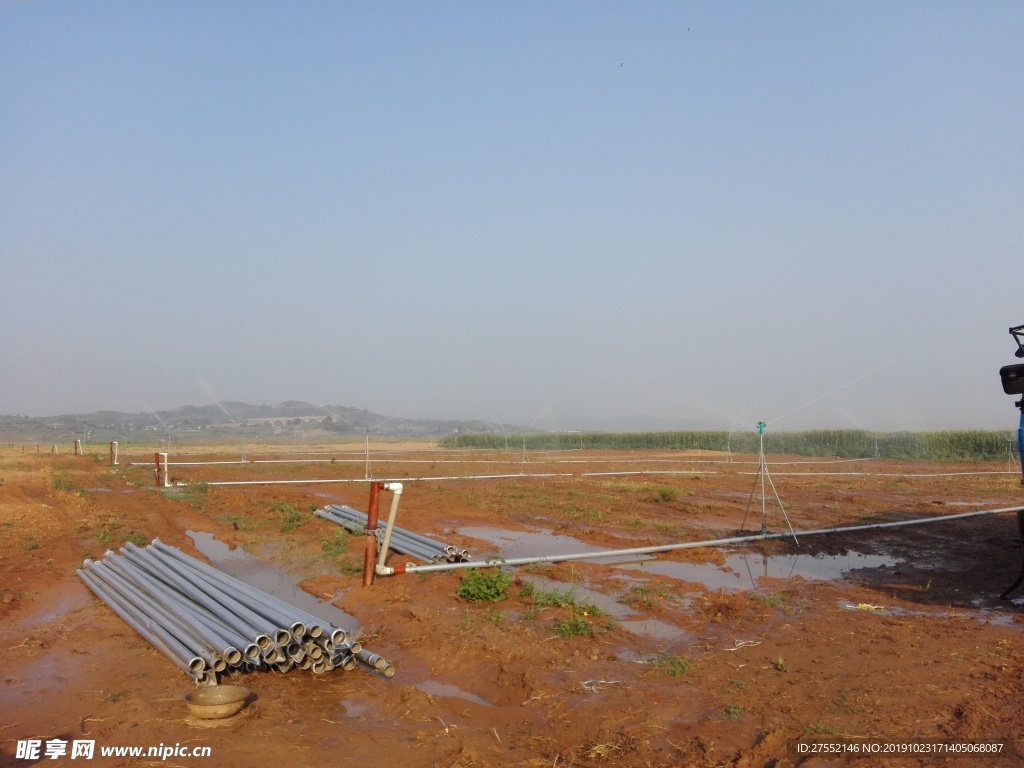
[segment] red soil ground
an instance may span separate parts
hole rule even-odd
[[[0,450],[0,765],[33,765],[15,755],[19,740],[92,739],[99,746],[175,744],[210,747],[210,758],[93,758],[105,765],[225,766],[386,764],[404,766],[918,766],[1019,765],[1024,754],[1024,661],[1020,618],[1024,601],[997,598],[1021,570],[1021,553],[1015,515],[1003,513],[912,527],[771,541],[743,548],[681,550],[629,568],[609,562],[564,563],[509,570],[514,582],[501,602],[473,603],[457,597],[459,572],[382,578],[367,590],[359,586],[363,540],[336,536],[338,528],[308,514],[311,508],[335,501],[366,510],[366,484],[199,486],[219,479],[364,477],[363,459],[336,451],[334,463],[175,466],[171,476],[190,485],[165,492],[154,489],[151,468],[107,465],[105,456],[34,455],[17,447]],[[392,660],[399,671],[391,681],[365,671],[237,675],[224,681],[249,685],[257,698],[242,716],[221,727],[200,727],[188,718],[181,698],[192,682],[85,589],[74,569],[128,538],[161,539],[201,558],[186,530],[207,532],[285,570],[309,592],[354,616],[364,645]],[[631,547],[732,536],[740,527],[754,483],[755,458],[676,452],[585,453],[513,455],[422,452],[374,456],[373,474],[405,479],[398,525],[472,549],[477,560],[498,552],[493,544],[465,533],[471,526],[559,534],[602,547]],[[1004,464],[895,462],[787,463],[802,459],[769,456],[772,479],[797,530],[929,517],[1024,503],[1019,480]],[[1000,744],[998,757],[811,753],[812,744]],[[597,599],[597,605],[540,606],[527,585],[533,582]],[[469,474],[564,473],[560,476],[467,480],[411,480]],[[794,574],[853,564],[840,578],[788,577],[790,561]],[[781,512],[769,496],[768,527],[787,529]],[[746,527],[760,528],[760,489]],[[586,473],[643,471],[687,474],[582,475]],[[586,633],[562,638],[553,629],[567,625]],[[205,458],[225,458],[224,451],[211,446]],[[46,765],[77,765],[63,756]]]

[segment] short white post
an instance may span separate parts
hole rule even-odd
[[[110,456],[111,466],[118,466],[118,459],[117,455],[118,447],[118,442],[113,440],[110,444]]]
[[[163,487],[167,488],[171,487],[169,480],[168,457],[168,453],[164,452],[159,454],[163,472]]]
[[[81,456],[82,454],[81,439],[76,439],[74,443],[74,455]]]

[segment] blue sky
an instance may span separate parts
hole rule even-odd
[[[1024,5],[1017,3],[483,3],[68,3],[0,2],[0,313],[0,413],[37,415],[202,404],[217,398],[270,404],[294,398],[422,418],[449,417],[540,423],[556,418],[596,427],[612,419],[648,414],[726,428],[765,420],[781,428],[860,427],[870,429],[1013,428],[1017,414],[999,386],[998,367],[1015,361],[1007,327],[1024,322],[1019,273],[1024,237],[1024,54]]]

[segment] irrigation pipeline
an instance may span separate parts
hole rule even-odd
[[[484,561],[420,565],[408,564],[394,568],[394,574],[442,571],[460,568],[500,567],[504,565],[524,565],[547,562],[556,563],[570,561],[649,554],[685,549],[743,544],[795,536],[787,532],[730,537],[721,539],[605,551],[509,559],[496,558]],[[858,532],[877,529],[903,527],[956,520],[988,515],[1021,511],[1022,507],[1011,507],[900,521],[797,531],[796,536],[806,536]]]
[[[359,661],[389,678],[394,675],[394,667],[384,659],[366,651],[342,629],[221,572],[156,539],[143,549],[129,543],[117,554],[109,550],[101,561],[86,560],[77,574],[90,589],[145,639],[201,685],[217,685],[219,675],[237,671],[273,670],[281,673],[300,668],[318,675],[334,669],[352,670]]]
[[[568,459],[535,459],[526,463],[543,464],[716,464],[737,465],[750,464],[757,465],[759,461],[731,461],[722,459],[664,458],[634,459],[593,457]],[[276,459],[215,460],[205,461],[168,461],[168,466],[250,465],[257,464],[364,464],[365,453],[353,458]],[[380,454],[371,454],[371,463],[380,464],[485,464],[494,465],[523,464],[521,459],[511,458],[499,460],[495,459],[391,459],[379,458]],[[819,460],[801,460],[773,462],[771,466],[810,465],[826,465],[879,460],[873,457]],[[129,466],[151,466],[151,461],[129,462]]]
[[[1020,470],[1007,470],[939,473],[881,473],[859,472],[794,472],[772,473],[775,477],[782,476],[792,477],[809,476],[848,476],[910,478],[924,478],[966,476],[1002,475],[1010,474],[1020,476]],[[757,475],[759,472],[739,472],[740,475]]]
[[[458,562],[470,560],[470,551],[446,544],[394,525],[389,543],[390,548],[403,554],[419,558],[427,562]],[[365,532],[368,524],[368,515],[343,505],[329,505],[315,512],[319,517],[343,526],[351,533]],[[382,524],[373,531],[379,545],[382,542],[388,528],[387,524]]]
[[[574,473],[570,472],[546,473],[524,473],[477,475],[400,477],[388,478],[341,478],[329,479],[216,481],[204,483],[209,486],[235,486],[284,484],[299,485],[381,482],[403,482],[454,481],[549,478],[623,477],[636,476],[672,476],[721,474],[716,470],[624,470],[620,471]],[[1017,470],[996,470],[976,472],[931,473],[809,472],[771,473],[775,476],[798,477],[804,476],[887,477],[912,479],[961,476],[1020,475]],[[737,475],[756,475],[757,472],[741,471]]]

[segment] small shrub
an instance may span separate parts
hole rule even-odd
[[[340,570],[343,575],[357,575],[363,573],[363,564],[347,558],[341,560],[340,565]]]
[[[619,598],[619,602],[629,605],[635,608],[641,608],[649,610],[657,607],[657,601],[667,599],[670,595],[668,588],[662,584],[655,583],[651,585],[643,584],[636,585],[631,588],[631,592]]]
[[[788,669],[784,661],[783,657],[779,656],[774,665],[775,669],[780,672],[788,672]]]
[[[552,626],[552,630],[558,635],[563,638],[567,638],[575,636],[590,636],[594,634],[593,630],[590,624],[576,615],[567,619],[556,621]]]
[[[670,487],[663,487],[658,490],[658,501],[661,503],[669,503],[677,501],[679,497],[679,493],[678,489]]]
[[[64,478],[55,478],[53,481],[53,486],[54,490],[72,491],[72,485],[70,481]]]
[[[105,547],[109,547],[115,543],[117,532],[120,528],[120,523],[113,520],[106,520],[101,525],[100,529],[96,535],[96,539],[99,544]]]
[[[743,709],[741,706],[733,704],[729,704],[725,706],[724,713],[725,718],[730,719],[735,719],[742,713]]]
[[[325,534],[321,536],[322,550],[326,556],[333,556],[341,554],[348,550],[349,540],[347,532],[343,529],[338,529],[330,538]]]
[[[553,589],[549,590],[538,588],[533,582],[527,582],[520,591],[519,596],[529,598],[533,606],[540,609],[544,608],[555,607],[568,609],[572,614],[595,615],[604,615],[603,611],[587,598],[579,598],[576,594],[574,586],[564,590]]]
[[[655,658],[647,662],[658,669],[663,675],[677,677],[683,672],[687,671],[690,667],[690,663],[687,659],[668,652],[659,653]]]
[[[280,502],[273,502],[270,506],[270,511],[274,512],[280,517],[280,531],[283,533],[290,533],[303,525],[306,521],[304,515],[292,504],[282,501]]]
[[[785,609],[784,594],[776,592],[767,595],[761,594],[754,594],[750,595],[750,599],[768,607],[779,609]]]
[[[456,591],[457,596],[472,602],[493,602],[505,599],[507,590],[511,583],[511,576],[497,569],[488,571],[480,570],[472,570],[461,577],[460,583]]]
[[[149,544],[149,539],[145,536],[132,530],[127,533],[124,537],[124,541],[129,542],[137,546],[141,547]]]

